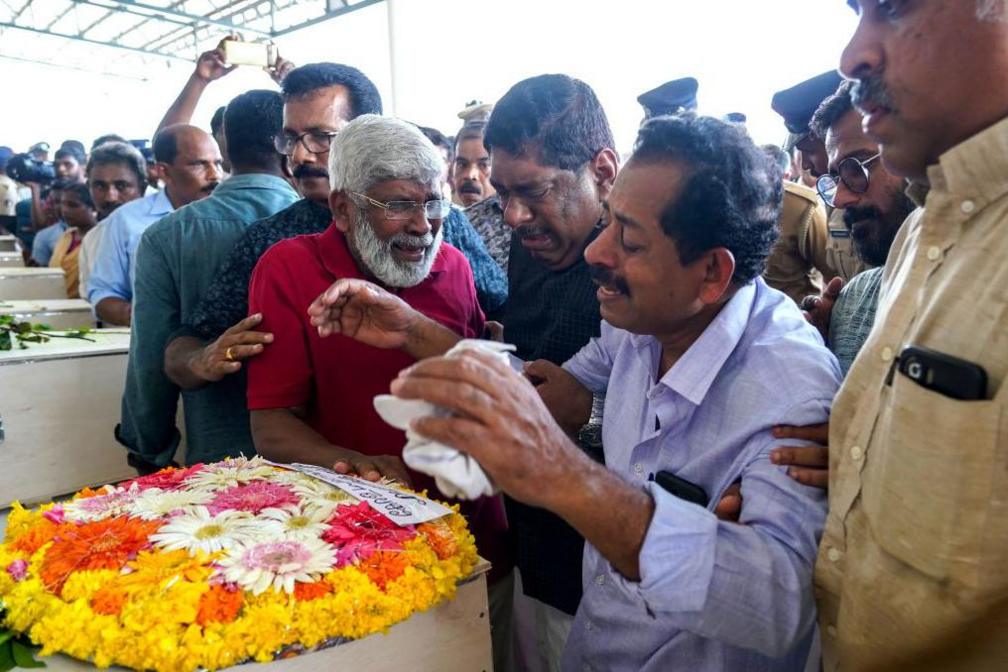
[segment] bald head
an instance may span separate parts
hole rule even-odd
[[[161,129],[154,138],[153,149],[160,178],[165,182],[167,195],[173,206],[177,208],[210,195],[222,177],[222,161],[219,149],[212,136],[200,128],[184,124],[176,124]]]

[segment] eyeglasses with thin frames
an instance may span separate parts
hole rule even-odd
[[[355,196],[365,199],[370,205],[383,209],[385,220],[406,220],[411,219],[417,207],[423,207],[426,219],[439,220],[447,216],[450,211],[451,205],[449,201],[442,199],[434,199],[422,203],[414,201],[396,201],[382,202],[358,192],[349,192]]]
[[[880,158],[882,153],[878,153],[862,161],[854,157],[848,157],[837,165],[836,176],[832,174],[825,174],[818,178],[816,185],[820,195],[829,207],[835,207],[835,199],[840,182],[853,193],[862,194],[868,190],[870,178],[870,171],[868,166]]]

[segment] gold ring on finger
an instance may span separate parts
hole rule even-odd
[[[233,349],[232,347],[228,347],[225,352],[225,359],[230,362],[231,362],[235,361],[233,353]]]

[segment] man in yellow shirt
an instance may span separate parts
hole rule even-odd
[[[61,197],[61,210],[64,221],[68,224],[68,228],[58,240],[49,263],[50,267],[64,269],[67,298],[80,298],[79,289],[79,259],[83,237],[96,226],[98,215],[87,185],[82,183],[70,183],[65,185]]]
[[[994,617],[1008,592],[1008,399],[1003,381],[1008,373],[1008,235],[1008,8],[1003,0],[849,1],[861,19],[842,57],[841,72],[856,81],[852,94],[868,137],[879,143],[885,168],[912,181],[909,193],[921,207],[901,226],[882,279],[876,324],[834,403],[830,425],[830,508],[815,570],[825,671],[933,669],[939,659],[942,671],[1008,669],[1008,619]],[[912,356],[909,347],[931,351]]]

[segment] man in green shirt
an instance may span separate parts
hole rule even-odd
[[[233,173],[207,198],[188,205],[163,218],[144,232],[136,254],[132,335],[121,421],[115,436],[129,451],[130,462],[142,472],[166,466],[174,459],[181,435],[174,425],[180,389],[163,373],[165,345],[190,317],[218,268],[246,227],[291,205],[300,198],[283,176],[281,159],[272,142],[282,125],[282,101],[278,93],[254,89],[231,100],[225,113],[225,132]],[[198,389],[183,392],[187,447],[185,462],[212,461],[239,454],[254,455],[244,398],[244,371]]]

